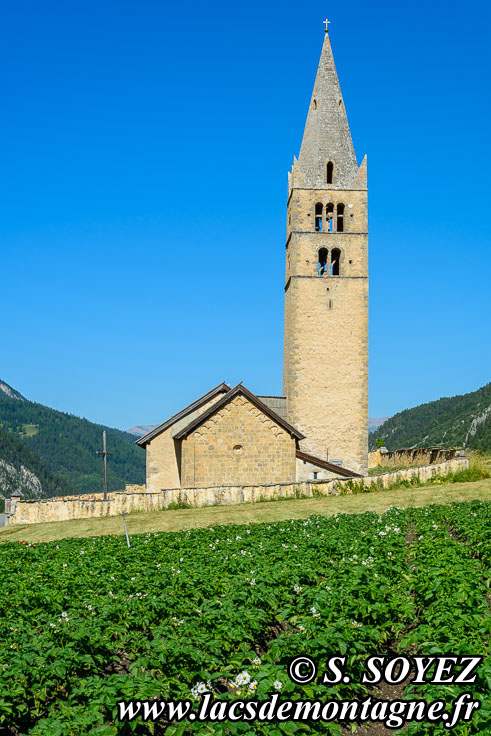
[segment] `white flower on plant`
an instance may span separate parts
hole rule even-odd
[[[301,586],[296,583],[295,583],[293,587],[294,592],[298,594],[301,593],[302,589]]]
[[[199,682],[191,688],[191,693],[193,697],[199,701],[201,699],[201,695],[208,692],[211,692],[211,683],[209,682],[205,683]]]
[[[305,632],[306,630],[306,629],[303,625],[299,625],[298,628],[301,632]]]
[[[256,665],[254,666],[259,666],[261,663],[261,659],[259,657],[255,657],[252,661],[252,664]]]
[[[256,581],[255,578],[252,578],[250,582],[251,587],[252,586],[255,586],[256,585]]]
[[[254,680],[250,682],[249,687],[249,691],[254,692],[257,688],[258,684],[257,680]]]
[[[63,568],[66,568],[67,567],[67,563],[63,563]]]
[[[93,608],[93,606],[89,604],[88,603],[87,608],[90,612]]]
[[[52,628],[56,627],[56,624],[55,623],[51,623],[48,625]]]
[[[273,684],[273,686],[275,689],[275,690],[279,691],[281,690],[283,686],[281,681],[277,680],[275,680]]]
[[[251,677],[249,673],[245,671],[239,673],[236,678],[235,681],[235,685],[238,687],[249,684],[251,681]]]

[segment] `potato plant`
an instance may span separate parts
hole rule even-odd
[[[340,515],[264,524],[219,526],[174,533],[149,533],[132,536],[129,550],[123,536],[74,539],[38,544],[10,543],[0,546],[0,733],[4,736],[70,736],[128,734],[241,734],[342,733],[343,724],[268,723],[146,723],[138,718],[128,723],[117,722],[117,700],[198,699],[205,688],[218,699],[244,697],[267,698],[273,691],[291,699],[354,699],[378,692],[360,683],[367,655],[395,652],[485,655],[489,630],[490,504],[475,502],[406,510],[390,508],[384,514]],[[323,685],[320,677],[306,686],[295,685],[287,676],[286,665],[292,656],[306,654],[318,661],[320,673],[329,655],[347,655],[350,683]],[[473,691],[483,702],[471,723],[455,725],[451,733],[461,736],[486,732],[491,726],[488,692],[491,675],[489,660],[482,663]],[[407,685],[406,697],[454,699],[462,686]],[[410,734],[449,733],[442,725],[409,724]]]

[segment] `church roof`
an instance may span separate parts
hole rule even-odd
[[[286,397],[282,396],[268,396],[258,395],[257,398],[265,404],[283,419],[287,421],[287,401]]]
[[[358,168],[350,131],[328,33],[325,33],[324,41],[306,122],[300,151],[297,164],[306,186],[314,188],[326,188],[326,165],[330,160],[334,165],[334,174],[332,188],[337,189],[349,188],[355,178]]]
[[[338,465],[321,459],[298,450],[295,453],[297,458],[316,466],[326,469],[338,474],[346,477],[361,478],[363,476],[348,469]]]
[[[225,393],[231,390],[230,386],[223,382],[196,400],[161,424],[156,427],[135,442],[141,447],[145,447],[152,439],[183,418],[194,412],[221,393]]]
[[[294,437],[299,440],[305,438],[302,434],[266,404],[244,386],[239,384],[227,392],[223,397],[194,419],[186,426],[174,435],[174,439],[183,439],[218,410],[225,405],[237,395],[243,395],[262,412],[283,428]]]

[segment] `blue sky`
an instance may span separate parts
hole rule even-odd
[[[157,423],[222,380],[243,383],[258,393],[281,393],[286,176],[299,147],[323,37],[322,21],[328,14],[332,43],[358,160],[368,153],[370,249],[370,416],[384,416],[425,401],[476,389],[490,380],[490,186],[489,3],[415,2],[409,7],[391,2],[311,3],[169,3],[152,1],[6,2],[2,4],[0,31],[2,175],[0,179],[2,344],[0,377],[32,399],[115,427]]]

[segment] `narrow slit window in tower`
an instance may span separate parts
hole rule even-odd
[[[322,229],[323,206],[321,203],[317,203],[315,206],[315,230],[321,233]]]
[[[327,273],[328,268],[327,264],[328,258],[328,250],[325,248],[320,248],[318,254],[318,274],[321,276]]]
[[[337,207],[337,221],[336,226],[337,232],[343,232],[344,230],[344,211],[345,207],[344,204],[338,204]]]
[[[333,232],[334,214],[334,206],[331,202],[326,205],[326,214],[327,232]]]
[[[332,184],[333,182],[333,177],[334,165],[332,161],[329,161],[326,166],[326,180],[327,184]]]
[[[336,248],[331,251],[331,267],[330,269],[331,275],[336,276],[340,275],[340,259],[341,253],[339,249]]]

